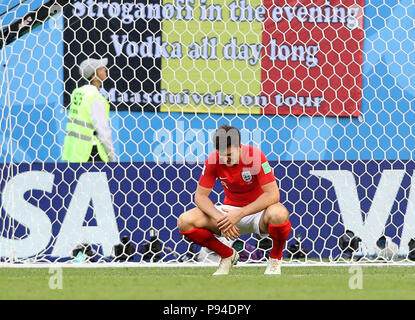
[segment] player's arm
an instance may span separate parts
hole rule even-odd
[[[274,204],[278,203],[280,200],[280,194],[278,186],[272,169],[265,155],[261,150],[260,156],[261,154],[261,164],[258,171],[257,178],[259,184],[263,190],[263,194],[261,195],[254,201],[242,208],[242,213],[240,214],[244,217],[261,211]]]
[[[280,194],[278,186],[275,177],[269,164],[263,152],[260,152],[260,168],[257,167],[258,171],[257,177],[259,185],[260,185],[264,192],[254,201],[247,205],[239,209],[233,210],[225,210],[228,214],[224,217],[221,218],[218,222],[218,227],[226,231],[230,226],[234,225],[240,221],[243,217],[259,212],[265,209],[271,205],[279,202],[280,198]]]
[[[196,190],[194,199],[196,204],[199,209],[214,220],[217,225],[219,220],[223,217],[222,213],[218,211],[209,197],[212,188],[201,187],[199,184]],[[229,227],[224,230],[218,226],[218,227],[222,232],[225,238],[233,240],[240,237],[239,230],[235,225]]]
[[[198,186],[195,193],[194,199],[195,203],[200,210],[213,219],[216,220],[222,217],[222,213],[218,211],[209,197],[210,193],[212,189],[210,188],[203,187],[199,185]]]
[[[279,202],[280,200],[280,194],[278,186],[276,180],[269,183],[261,186],[264,192],[263,194],[259,196],[256,200],[242,208],[242,217],[250,215],[263,210],[270,206]]]
[[[215,153],[211,153],[206,160],[201,174],[195,194],[194,199],[195,203],[199,208],[203,212],[210,217],[216,221],[222,215],[215,207],[209,196],[217,178],[216,166],[217,162],[216,155]]]
[[[199,181],[194,200],[199,209],[212,219],[223,234],[227,239],[235,239],[240,236],[239,229],[235,226],[228,227],[226,231],[222,230],[218,225],[218,220],[224,216],[220,211],[218,211],[209,197],[210,193],[214,186],[217,177],[216,166],[218,162],[217,155],[216,153],[211,153],[208,157],[206,161],[201,175]]]
[[[218,220],[218,227],[225,232],[233,225],[237,223],[244,217],[261,211],[273,204],[278,203],[280,199],[280,195],[278,186],[276,182],[277,181],[273,181],[261,186],[264,192],[256,200],[249,204],[241,208],[237,209],[227,210],[225,209],[223,210],[229,213]]]

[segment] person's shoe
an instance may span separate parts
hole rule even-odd
[[[219,264],[219,266],[216,272],[212,274],[214,275],[213,276],[221,275],[225,275],[229,274],[229,272],[233,265],[235,265],[239,259],[239,255],[237,251],[234,248],[233,251],[233,255],[227,258],[222,258]]]
[[[267,267],[264,273],[266,275],[280,275],[281,273],[281,260],[269,258]]]

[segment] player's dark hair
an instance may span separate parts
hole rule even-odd
[[[221,125],[216,131],[213,138],[213,143],[214,145],[216,150],[222,150],[226,149],[231,146],[239,147],[241,142],[240,143],[241,138],[240,131],[236,128],[232,126],[226,125]]]

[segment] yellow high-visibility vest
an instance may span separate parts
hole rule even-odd
[[[72,91],[71,102],[69,109],[68,121],[66,127],[66,136],[64,142],[62,160],[72,162],[88,162],[94,144],[97,145],[99,155],[104,162],[109,162],[109,157],[101,141],[97,138],[91,115],[91,106],[96,99],[102,100],[105,104],[107,117],[109,121],[109,113],[110,107],[109,103],[96,87],[91,85],[86,85]]]

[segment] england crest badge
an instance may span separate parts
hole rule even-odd
[[[242,178],[245,182],[250,183],[252,180],[252,175],[250,171],[243,171],[241,174]]]

